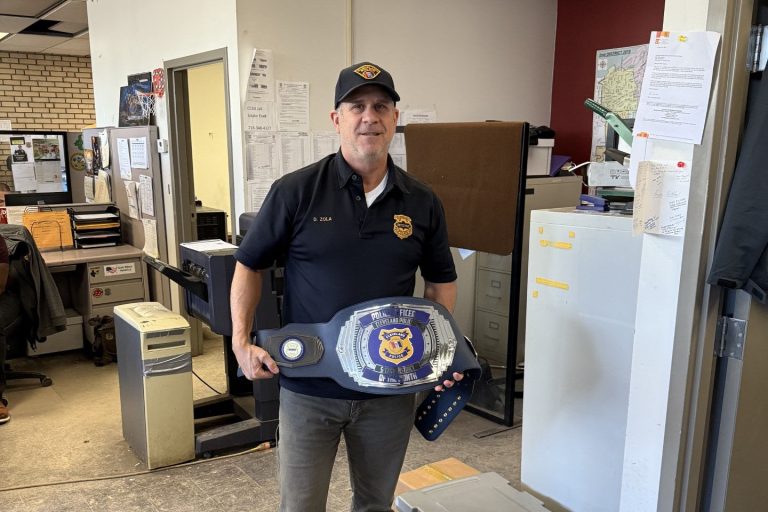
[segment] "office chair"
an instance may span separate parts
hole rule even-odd
[[[0,326],[0,362],[3,366],[6,381],[22,379],[38,379],[42,387],[51,386],[52,380],[43,373],[28,371],[13,371],[7,361],[12,359],[26,356],[26,349],[33,332],[33,321],[24,313],[17,291],[19,286],[25,282],[29,282],[28,258],[25,249],[19,249],[10,261],[9,283],[11,283],[7,296],[3,302],[3,311],[0,315],[4,320]]]
[[[4,344],[6,351],[4,363],[6,384],[11,380],[28,379],[36,379],[40,381],[41,386],[46,387],[52,385],[53,381],[46,375],[40,372],[26,371],[17,371],[13,370],[7,361],[16,358],[26,356],[26,345],[28,342],[25,335],[26,330],[24,324],[26,320],[22,317],[18,316],[13,323],[0,330],[0,343]]]

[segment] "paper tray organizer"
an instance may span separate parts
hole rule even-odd
[[[67,209],[70,217],[75,248],[89,248],[115,246],[122,243],[122,228],[119,208],[110,206],[102,210],[82,212],[72,208]]]

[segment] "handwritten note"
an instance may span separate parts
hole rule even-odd
[[[633,234],[647,233],[674,236],[683,236],[686,224],[690,183],[690,173],[691,163],[687,161],[643,161],[638,163],[638,170],[633,213]]]

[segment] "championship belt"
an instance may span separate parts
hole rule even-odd
[[[258,331],[253,342],[265,349],[280,367],[281,374],[291,378],[314,377],[330,378],[345,388],[366,393],[386,395],[414,393],[431,389],[430,394],[418,408],[415,425],[427,440],[435,440],[471,397],[474,382],[480,375],[480,369],[474,349],[469,341],[462,335],[450,313],[440,304],[424,299],[412,297],[392,297],[359,303],[341,310],[326,324],[289,324],[279,329]],[[454,372],[464,373],[464,378],[442,392],[435,392],[433,387],[451,378]]]

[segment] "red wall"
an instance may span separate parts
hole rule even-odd
[[[648,43],[651,31],[662,29],[665,0],[648,0],[644,2],[633,2],[626,0],[603,1],[593,0],[559,0],[558,4],[552,99],[551,126],[556,132],[555,154],[570,155],[574,162],[579,163],[588,160],[590,155],[592,112],[583,106],[584,99],[593,97],[594,90],[596,50],[600,50]]]

